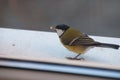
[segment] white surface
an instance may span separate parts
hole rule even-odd
[[[11,29],[0,28],[0,56],[4,57],[5,56],[17,56],[21,58],[34,58],[38,59],[43,58],[62,59],[60,60],[66,59],[65,57],[71,56],[72,57],[76,56],[76,54],[67,50],[67,49],[63,47],[59,41],[57,34],[55,33],[48,32],[36,31],[23,30]],[[88,51],[86,54],[82,55],[82,57],[84,57],[86,61],[88,61],[100,63],[105,63],[113,65],[120,65],[120,49],[118,50],[113,49],[109,48],[100,48],[96,47],[98,48],[94,48]],[[93,38],[97,41],[110,43],[119,44],[120,46],[120,38],[101,37],[96,36],[90,36]]]

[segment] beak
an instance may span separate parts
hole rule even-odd
[[[55,27],[51,26],[50,25],[50,29],[55,31],[57,29]]]

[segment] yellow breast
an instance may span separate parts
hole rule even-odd
[[[84,46],[70,46],[64,45],[67,49],[71,51],[76,53],[81,54],[85,53],[86,50],[87,52],[88,47]]]

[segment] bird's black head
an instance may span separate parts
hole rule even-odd
[[[66,31],[69,27],[69,26],[64,24],[60,24],[58,25],[54,28],[59,29],[60,29],[64,31]]]

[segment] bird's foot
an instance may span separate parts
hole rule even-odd
[[[66,57],[67,59],[72,60],[86,60],[84,58],[80,58],[72,57],[74,58],[70,57]]]

